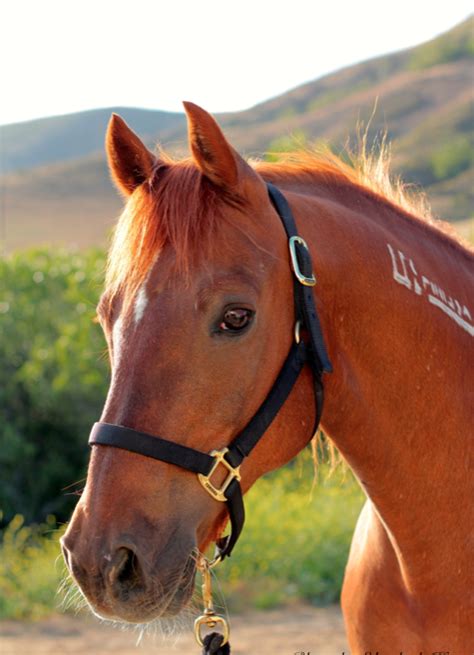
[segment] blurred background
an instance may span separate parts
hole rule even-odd
[[[213,112],[232,143],[245,156],[273,159],[281,152],[324,142],[344,159],[362,129],[376,149],[386,135],[391,144],[393,174],[426,191],[435,215],[450,222],[469,240],[474,236],[473,89],[474,23],[468,2],[455,0],[437,8],[429,3],[332,2],[330,7],[314,2],[185,2],[164,3],[148,0],[69,3],[45,0],[41,3],[21,1],[2,9],[2,100],[0,111],[0,643],[3,652],[83,652],[77,643],[66,639],[72,618],[55,615],[75,612],[82,602],[66,582],[57,593],[64,574],[56,542],[83,486],[88,455],[87,434],[102,409],[109,377],[104,339],[93,320],[102,282],[107,242],[122,204],[109,179],[103,151],[104,132],[112,110],[119,113],[152,149],[158,142],[174,155],[186,155],[186,125],[179,101],[190,100]],[[324,615],[318,653],[335,652],[344,646],[339,610],[329,614],[308,614],[308,605],[320,607],[338,601],[350,539],[364,497],[349,472],[338,469],[329,477],[328,453],[323,449],[317,474],[308,451],[282,470],[264,478],[249,492],[246,528],[232,559],[219,573],[223,596],[232,613],[288,607],[300,617],[299,634]],[[94,652],[107,652],[99,638]],[[274,626],[284,615],[270,614]]]

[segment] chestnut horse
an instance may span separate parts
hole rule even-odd
[[[101,421],[157,435],[203,452],[225,447],[253,416],[273,384],[294,338],[294,298],[286,235],[267,194],[266,181],[276,184],[286,197],[311,252],[318,281],[315,297],[334,372],[325,377],[326,400],[322,425],[359,480],[367,496],[354,536],[342,591],[342,605],[351,652],[413,653],[439,651],[466,653],[474,648],[473,454],[472,317],[473,253],[441,229],[359,178],[354,170],[334,158],[302,157],[300,162],[249,164],[234,151],[209,113],[186,102],[192,159],[178,162],[151,153],[117,115],[110,120],[106,144],[112,178],[128,202],[117,226],[98,314],[109,348],[112,378]],[[67,565],[93,610],[104,617],[140,623],[179,612],[192,595],[196,554],[220,536],[227,520],[226,507],[204,492],[195,473],[119,448],[93,446],[86,486],[62,542]],[[314,420],[314,390],[307,366],[262,440],[241,467],[244,492],[263,474],[285,464],[309,443]]]

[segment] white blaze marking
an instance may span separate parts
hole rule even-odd
[[[146,279],[138,291],[135,301],[134,308],[134,318],[135,324],[139,323],[143,316],[148,302],[148,297],[146,291]]]
[[[114,365],[117,366],[119,362],[122,353],[124,340],[122,326],[122,317],[120,316],[115,322],[113,326],[112,335],[113,348],[114,360]]]
[[[418,295],[426,297],[429,302],[440,309],[460,326],[472,336],[474,336],[474,325],[468,321],[472,322],[471,314],[468,308],[460,303],[457,299],[447,294],[441,286],[423,275],[421,277],[422,284],[420,285],[418,278],[418,273],[412,259],[405,256],[403,252],[399,250],[396,251],[391,245],[387,243],[387,247],[389,251],[392,263],[392,269],[393,279],[398,283],[413,291]]]
[[[122,355],[125,342],[124,329],[124,323],[120,315],[113,325],[112,334],[114,361],[114,366],[118,365]],[[149,300],[146,290],[146,286],[148,278],[148,275],[137,292],[133,308],[133,314],[134,324],[137,325],[141,320],[143,316]]]

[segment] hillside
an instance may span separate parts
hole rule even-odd
[[[185,122],[183,114],[121,107],[92,110],[68,115],[46,118],[10,125],[2,126],[2,172],[7,173],[19,170],[25,170],[46,164],[82,158],[102,150],[103,146],[105,128],[112,112],[120,113],[133,128],[140,132],[146,140],[147,135],[154,135],[148,140],[153,140],[158,133],[163,134],[178,127],[184,130]]]
[[[370,121],[369,138],[386,129],[393,146],[395,171],[411,182],[425,187],[436,214],[447,220],[469,219],[473,212],[473,93],[474,17],[433,40],[417,47],[357,64],[299,87],[243,112],[219,115],[218,119],[232,141],[244,154],[260,156],[267,151],[288,145],[293,134],[301,141],[328,140],[338,152],[348,141],[354,143],[357,123]],[[110,111],[119,112],[150,146],[158,140],[170,151],[185,152],[186,126],[183,114],[127,108],[109,108],[44,119],[2,127],[2,202],[7,250],[38,242],[74,243],[78,246],[103,243],[121,205],[109,181],[103,155],[103,138]]]

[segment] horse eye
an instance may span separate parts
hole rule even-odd
[[[226,310],[219,325],[219,329],[222,331],[226,331],[237,332],[247,327],[253,317],[254,312],[248,309],[242,308],[232,308]]]

